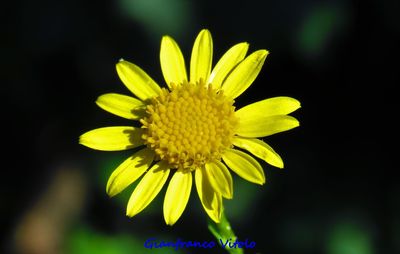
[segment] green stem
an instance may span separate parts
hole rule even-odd
[[[213,221],[209,219],[208,224],[208,228],[210,231],[216,238],[218,242],[221,246],[223,248],[231,254],[244,254],[243,249],[234,244],[237,239],[237,238],[231,227],[229,222],[225,215],[224,210],[222,212],[220,223],[216,223]]]

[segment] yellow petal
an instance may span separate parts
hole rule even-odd
[[[283,162],[280,156],[267,144],[261,140],[257,139],[251,139],[247,138],[235,137],[233,140],[233,145],[239,147],[248,151],[259,158],[262,159],[271,165],[279,168],[283,168],[284,166]]]
[[[150,166],[153,161],[155,155],[153,151],[147,148],[146,148],[137,152],[131,156],[127,159],[115,169],[109,178],[107,184],[106,191],[110,197],[115,196],[139,178]]]
[[[249,118],[264,117],[276,115],[285,115],[290,113],[300,108],[300,102],[294,98],[281,96],[283,97],[276,97],[267,99],[250,104],[240,109],[235,112],[236,116],[240,118]]]
[[[229,171],[224,164],[219,161],[215,161],[205,164],[205,173],[207,174],[207,178],[208,178],[215,191],[219,193],[224,197],[230,200],[233,196],[233,188],[232,177]]]
[[[127,216],[132,217],[140,212],[150,204],[160,191],[167,180],[170,170],[166,163],[161,162],[154,165],[144,176],[136,187],[131,196],[128,202],[126,214]]]
[[[80,136],[79,143],[93,149],[105,151],[112,151],[125,150],[137,147],[143,145],[143,141],[141,137],[143,133],[143,129],[127,126],[114,126],[112,127],[105,127],[92,130],[85,133]]]
[[[243,60],[248,50],[249,44],[245,42],[237,44],[230,48],[220,59],[215,66],[211,73],[207,83],[211,84],[214,89],[219,89],[224,80],[228,74],[237,64]]]
[[[168,36],[163,36],[161,43],[160,56],[161,67],[164,78],[169,88],[171,88],[171,83],[179,85],[185,81],[187,81],[187,77],[185,64],[183,56],[180,49],[178,45],[174,40],[174,39]]]
[[[195,170],[195,180],[197,192],[201,201],[203,207],[208,215],[214,222],[219,223],[221,218],[222,206],[222,199],[221,194],[214,191],[213,187],[212,187],[208,178],[204,171],[206,169],[203,168]]]
[[[210,33],[207,29],[203,29],[198,35],[194,43],[192,51],[190,66],[190,81],[194,83],[198,82],[201,78],[205,83],[206,82],[210,74],[212,62],[213,48],[213,43],[212,38]]]
[[[192,172],[183,172],[178,170],[174,174],[170,181],[165,197],[163,206],[164,218],[167,225],[173,225],[179,219],[183,212],[186,206],[189,199],[191,190],[192,182]]]
[[[241,177],[248,181],[258,184],[265,184],[265,177],[264,172],[260,164],[251,156],[241,151],[233,149],[229,149],[224,153],[222,157],[227,166],[237,174]]]
[[[145,113],[145,104],[141,101],[129,96],[119,94],[110,93],[99,96],[95,103],[103,109],[111,113],[124,118],[132,120],[137,120],[143,117]]]
[[[117,72],[121,80],[130,91],[140,99],[143,101],[153,97],[158,96],[162,89],[139,67],[134,64],[127,61],[121,60],[116,65]]]
[[[264,117],[263,116],[257,117],[252,116],[254,115],[242,116],[244,117],[239,118],[240,123],[238,128],[235,133],[244,137],[263,137],[275,134],[281,132],[289,130],[299,126],[299,123],[297,119],[291,116],[283,115],[268,116]]]
[[[264,50],[258,50],[247,57],[239,64],[232,71],[227,77],[225,81],[223,82],[222,87],[223,92],[224,90],[224,95],[233,99],[237,97],[245,91],[252,83],[258,75],[261,69],[268,54],[268,51]]]

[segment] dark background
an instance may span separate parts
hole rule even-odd
[[[160,84],[164,86],[159,63],[159,46],[162,35],[169,34],[177,40],[188,64],[194,38],[202,28],[209,28],[214,38],[214,63],[233,44],[243,41],[250,42],[250,52],[264,47],[271,52],[259,76],[250,88],[235,101],[238,108],[257,100],[282,95],[294,97],[301,101],[303,107],[293,114],[300,120],[301,126],[294,130],[264,139],[284,158],[285,169],[279,170],[263,163],[268,182],[260,188],[235,176],[235,199],[225,202],[227,216],[240,239],[256,241],[256,248],[244,253],[308,253],[349,254],[400,253],[400,188],[395,165],[398,148],[395,132],[398,128],[397,97],[394,88],[399,79],[399,1],[348,1],[342,0],[320,1],[303,0],[269,1],[188,1],[183,0],[51,1],[21,1],[9,2],[2,7],[1,65],[2,125],[2,172],[0,194],[1,253],[176,253],[171,249],[146,250],[142,245],[150,236],[164,241],[186,240],[209,241],[213,239],[207,228],[206,218],[194,189],[189,203],[181,219],[172,227],[166,226],[162,217],[162,193],[147,209],[132,219],[125,217],[125,207],[132,187],[116,198],[109,199],[105,192],[106,179],[112,171],[130,152],[103,152],[91,150],[78,144],[78,136],[91,129],[112,125],[126,125],[130,123],[98,108],[94,102],[99,95],[109,92],[129,93],[116,74],[115,64],[121,57],[140,66]],[[206,253],[193,249],[182,249],[180,253]],[[223,253],[221,249],[214,248],[208,253]]]

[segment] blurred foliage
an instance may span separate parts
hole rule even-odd
[[[346,10],[337,3],[333,3],[329,4],[321,4],[313,6],[309,11],[308,15],[305,15],[298,32],[298,36],[296,39],[296,43],[300,54],[313,57],[319,56],[322,53],[329,48],[329,44],[338,34],[344,32],[344,27],[348,21]]]
[[[128,17],[136,21],[143,26],[143,27],[152,37],[152,39],[158,42],[161,36],[167,34],[175,35],[174,37],[182,35],[188,29],[193,17],[193,12],[191,6],[192,2],[183,0],[119,0],[118,2],[121,12]]]
[[[149,249],[144,247],[145,239],[137,238],[129,234],[117,233],[119,234],[107,235],[103,234],[86,226],[81,225],[70,232],[66,242],[66,253],[81,254],[87,254],[91,253],[102,254],[117,254],[140,253],[157,253],[164,254],[173,252],[178,254],[182,253],[179,249],[178,251],[168,247],[160,248],[155,248]],[[151,236],[168,242],[168,239],[164,237],[159,237]]]
[[[327,246],[327,254],[370,254],[374,253],[370,233],[368,230],[363,229],[363,227],[357,224],[350,222],[343,221],[345,222],[337,223],[329,234],[329,238]]]

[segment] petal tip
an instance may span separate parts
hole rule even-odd
[[[294,123],[293,126],[294,124],[293,128],[299,127],[300,126],[300,122],[296,119],[294,119]]]
[[[203,28],[199,33],[199,34],[206,33],[210,34],[210,32],[207,28]]]
[[[117,193],[114,191],[112,191],[106,190],[107,194],[110,198],[114,198],[112,197],[116,196]]]
[[[173,226],[176,222],[176,220],[171,220],[171,218],[164,217],[164,218],[166,225],[171,226]]]
[[[129,202],[127,208],[126,212],[126,216],[130,218],[131,218],[138,214],[141,211],[136,211],[138,210],[134,208],[136,207],[131,207],[129,204]]]
[[[256,181],[253,183],[255,183],[262,186],[263,185],[267,182],[266,181],[265,176],[264,178],[259,180],[260,181]]]
[[[102,103],[105,97],[105,94],[101,95],[96,98],[95,104],[101,108]]]
[[[301,102],[298,100],[294,98],[290,97],[288,97],[291,101],[292,99],[293,104],[293,108],[292,112],[297,110],[298,109],[302,107]]]
[[[246,42],[240,42],[242,43],[238,43],[236,46],[240,47],[244,53],[244,55],[246,54],[250,45],[250,43]]]
[[[116,68],[117,72],[121,71],[121,69],[126,63],[126,61],[121,59],[116,63]]]
[[[208,214],[208,215],[211,220],[218,224],[221,222],[221,213],[219,214],[212,214],[214,215]]]
[[[263,50],[259,50],[258,53],[260,58],[265,58],[269,55],[269,51],[268,50],[262,49]]]
[[[85,134],[87,133],[85,133],[83,134],[79,137],[78,143],[85,146],[89,146],[87,144],[87,139]]]
[[[243,42],[241,42],[234,45],[233,47],[240,47],[244,52],[248,52],[247,51],[250,45],[249,42],[245,41]]]
[[[112,183],[112,181],[108,181],[107,183],[106,190],[107,195],[111,198],[117,195],[118,193],[118,192],[115,188]]]
[[[135,215],[134,214],[127,210],[126,212],[126,216],[131,218]]]
[[[224,195],[224,198],[229,199],[233,199],[233,193],[229,193],[229,194]]]
[[[174,41],[174,40],[171,36],[167,35],[163,35],[165,36],[162,36],[162,42],[170,41]]]

